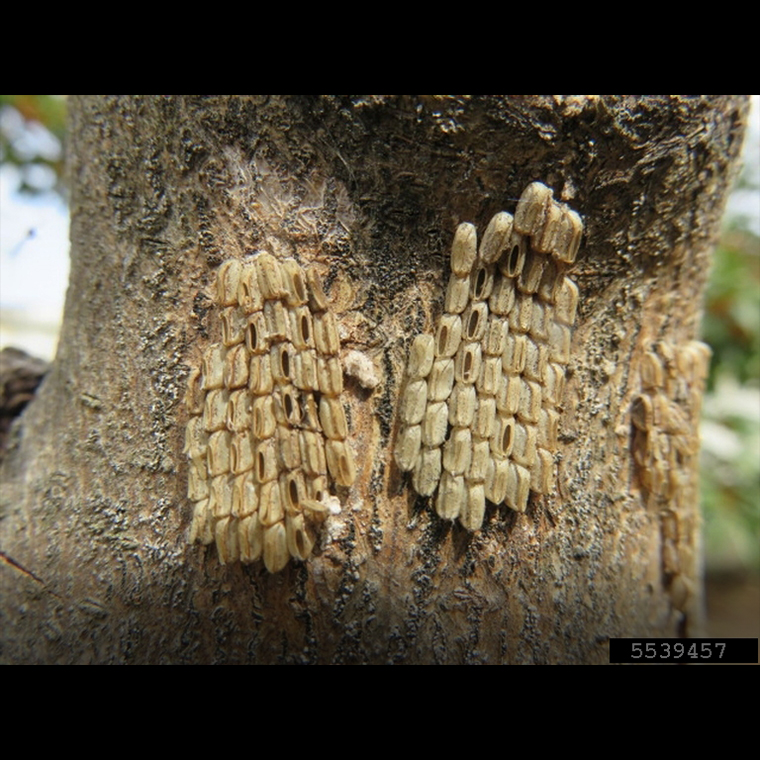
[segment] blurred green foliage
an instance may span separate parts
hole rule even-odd
[[[714,263],[707,291],[703,324],[703,338],[713,349],[712,367],[703,409],[701,481],[706,563],[708,572],[758,571],[760,567],[760,239],[746,217],[729,214],[724,221],[724,231],[715,253]],[[752,193],[760,214],[760,167],[746,166],[737,190]]]
[[[66,128],[66,97],[61,95],[0,95],[0,163],[15,165],[19,171],[19,189],[23,192],[36,193],[53,189],[63,195],[64,158],[63,145]]]

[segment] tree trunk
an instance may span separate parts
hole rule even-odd
[[[738,97],[306,97],[80,98],[71,100],[69,159],[71,191],[71,276],[58,355],[36,398],[15,427],[2,470],[0,513],[1,659],[9,663],[287,663],[603,663],[611,637],[683,635],[698,630],[701,604],[697,508],[696,431],[700,389],[697,337],[709,259],[743,135],[749,101]],[[555,480],[548,495],[531,494],[526,513],[491,504],[481,530],[472,532],[437,516],[433,499],[419,497],[392,458],[408,349],[413,335],[433,332],[441,312],[453,235],[460,222],[472,222],[481,234],[496,211],[513,211],[524,187],[540,180],[583,216],[585,234],[573,273],[580,296],[560,420]],[[280,260],[290,256],[320,272],[340,331],[349,434],[359,474],[351,487],[330,486],[341,510],[322,525],[312,557],[270,574],[261,562],[220,564],[215,549],[187,543],[194,508],[187,497],[188,464],[183,449],[188,414],[183,401],[187,376],[221,332],[213,288],[220,263],[264,249]],[[650,453],[657,441],[679,450],[663,460]]]

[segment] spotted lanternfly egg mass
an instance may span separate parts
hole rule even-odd
[[[660,517],[662,578],[675,608],[684,612],[693,590],[688,579],[695,577],[697,558],[694,552],[697,515],[695,511],[696,495],[690,474],[696,471],[699,443],[698,427],[704,383],[707,376],[711,351],[706,344],[696,341],[677,345],[661,340],[649,348],[639,360],[640,393],[634,398],[630,411],[632,434],[632,452],[640,485],[649,511]]]
[[[578,288],[565,274],[577,255],[584,229],[579,214],[555,200],[551,189],[536,181],[525,189],[514,216],[502,210],[493,217],[479,239],[475,225],[465,222],[456,229],[451,251],[451,274],[444,301],[444,312],[432,335],[418,334],[411,344],[404,388],[400,398],[400,427],[395,448],[396,463],[404,471],[412,471],[412,485],[421,496],[433,496],[437,513],[446,520],[458,519],[468,531],[480,530],[485,514],[485,500],[505,504],[519,513],[526,510],[530,491],[547,494],[555,487],[554,456],[558,443],[559,411],[578,301]],[[650,369],[647,377],[657,377],[656,369]]]
[[[185,451],[189,459],[188,497],[195,503],[189,541],[209,544],[215,541],[220,563],[253,562],[262,558],[269,573],[279,572],[291,558],[305,561],[313,549],[317,528],[326,515],[326,473],[339,486],[352,486],[356,471],[341,394],[343,385],[338,328],[317,275],[312,269],[305,273],[294,259],[280,261],[271,254],[261,252],[245,260],[232,259],[223,263],[217,273],[214,299],[219,311],[221,341],[206,349],[199,369],[190,371],[186,400],[188,415]],[[410,467],[417,461],[420,428],[408,430],[405,463]],[[429,372],[432,362],[432,339],[420,342],[418,372]],[[426,404],[410,392],[410,420]]]

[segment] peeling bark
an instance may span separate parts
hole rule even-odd
[[[61,338],[55,363],[15,430],[1,473],[0,530],[0,656],[5,663],[143,663],[501,663],[606,662],[610,636],[675,636],[699,629],[701,598],[698,562],[683,569],[691,596],[675,599],[663,569],[662,506],[647,498],[633,459],[630,408],[639,391],[641,358],[658,340],[679,346],[697,337],[710,254],[736,166],[748,110],[746,97],[685,97],[396,97],[79,98],[71,100],[70,149],[72,268]],[[582,214],[586,231],[574,274],[581,295],[560,429],[559,479],[553,494],[532,497],[526,514],[490,507],[482,531],[472,534],[437,517],[427,499],[418,499],[392,460],[398,398],[410,337],[431,330],[441,312],[451,242],[457,223],[470,220],[480,231],[499,209],[513,211],[518,194],[532,180],[544,182]],[[185,377],[220,330],[209,294],[219,262],[263,248],[319,269],[355,372],[346,375],[350,436],[360,474],[354,487],[336,490],[343,511],[329,519],[313,558],[270,576],[261,564],[221,566],[214,551],[185,543],[191,516],[183,445]],[[695,457],[684,476],[687,509],[697,525]],[[681,543],[697,558],[699,533],[694,527]]]

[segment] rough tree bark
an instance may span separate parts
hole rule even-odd
[[[699,625],[699,563],[685,562],[678,600],[663,572],[661,506],[653,505],[637,471],[630,411],[640,388],[640,359],[656,340],[679,346],[697,336],[709,258],[742,140],[748,101],[739,97],[307,97],[79,98],[71,101],[69,160],[71,188],[71,276],[58,355],[35,400],[16,426],[3,466],[0,511],[0,655],[4,662],[51,663],[312,663],[605,663],[609,637],[680,635]],[[482,228],[497,210],[514,210],[516,196],[533,180],[541,180],[583,215],[586,229],[574,276],[581,298],[561,421],[557,487],[549,496],[532,495],[526,514],[490,507],[482,532],[471,534],[438,518],[426,499],[417,499],[391,456],[399,391],[410,337],[432,328],[440,312],[453,231],[462,220]],[[345,376],[352,442],[360,473],[354,487],[337,490],[343,511],[330,518],[313,558],[270,576],[261,564],[220,566],[214,550],[185,543],[192,510],[186,496],[187,467],[183,453],[185,377],[217,330],[208,294],[219,262],[265,247],[320,269],[347,349],[359,350],[373,361],[380,385],[368,390],[359,377]],[[690,516],[696,511],[696,456],[681,480]],[[680,538],[682,551],[698,556],[694,519]]]

